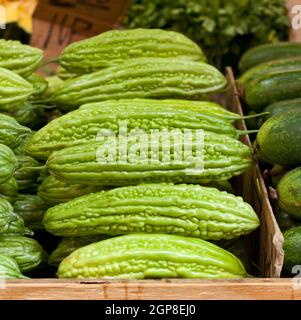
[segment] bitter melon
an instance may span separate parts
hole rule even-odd
[[[48,157],[53,151],[91,141],[95,141],[99,133],[111,131],[116,135],[121,134],[125,129],[130,133],[137,129],[141,129],[148,133],[155,130],[160,130],[164,128],[169,130],[176,129],[183,131],[187,129],[202,129],[208,131],[227,135],[234,138],[238,138],[239,133],[229,121],[215,116],[207,112],[203,112],[203,108],[207,110],[211,107],[210,104],[206,107],[200,102],[200,111],[197,111],[198,102],[186,109],[185,103],[179,105],[175,103],[173,103],[143,99],[133,100],[109,101],[107,102],[89,105],[69,113],[52,121],[33,135],[29,140],[26,146],[26,152],[35,158],[44,159]]]
[[[105,67],[109,67],[113,65],[126,63],[130,59],[155,57],[168,58],[174,58],[186,60],[207,61],[201,49],[192,41],[181,33],[157,29],[140,29],[122,30],[111,30],[94,37],[72,43],[66,47],[60,57],[60,63],[62,67],[73,73],[89,73]]]
[[[259,223],[258,217],[250,205],[241,198],[212,188],[195,185],[151,184],[118,188],[83,196],[53,207],[47,210],[43,222],[46,230],[55,235],[62,236],[76,236],[102,234],[117,235],[139,232],[154,233],[168,233],[201,238],[210,240],[231,239],[250,232],[258,227]]]
[[[0,197],[5,199],[12,203],[13,202],[15,201],[18,195],[18,185],[16,180],[13,176],[11,179],[2,184],[0,184]]]
[[[12,219],[11,211],[12,213],[12,208],[9,202],[6,200],[2,198],[0,198],[0,233],[6,230],[7,230],[9,224],[12,220],[11,217]]]
[[[26,190],[30,188],[36,183],[40,173],[39,171],[34,169],[35,168],[40,167],[40,163],[32,157],[21,154],[16,155],[18,163],[18,167],[14,174],[14,176],[17,181],[19,188],[19,190]]]
[[[23,219],[19,215],[15,213],[12,206],[7,200],[0,198],[0,234],[17,234],[21,235],[26,234],[32,234],[30,231],[25,228]]]
[[[0,279],[20,279],[25,278],[27,277],[23,276],[15,259],[6,255],[0,254]]]
[[[222,106],[214,102],[208,101],[198,101],[178,99],[141,99],[137,98],[135,99],[130,99],[110,100],[97,103],[91,103],[82,105],[79,109],[92,109],[103,110],[103,113],[113,109],[117,111],[123,108],[127,108],[127,110],[138,109],[138,110],[144,107],[143,106],[155,108],[156,110],[161,111],[166,108],[176,108],[179,112],[188,110],[196,112],[199,114],[211,115],[226,121],[233,122],[242,118],[239,114],[231,112]]]
[[[44,94],[47,90],[48,86],[48,82],[43,77],[38,75],[39,74],[33,74],[26,78],[26,79],[28,82],[32,84],[34,92],[33,91],[33,96],[40,96]]]
[[[24,102],[29,96],[33,94],[34,90],[32,85],[27,81],[23,78],[17,74],[7,69],[0,67],[0,107],[6,109],[10,105]]]
[[[112,238],[88,245],[75,251],[69,256],[63,260],[58,269],[58,278],[105,278],[128,279],[163,278],[242,278],[247,276],[244,266],[239,259],[229,252],[213,244],[200,239],[191,238],[172,235],[152,234],[134,234]]]
[[[14,204],[14,211],[22,217],[27,227],[33,230],[40,230],[44,229],[42,222],[44,214],[49,207],[38,195],[20,194]]]
[[[50,173],[59,179],[71,183],[91,185],[118,186],[139,184],[145,182],[202,183],[206,184],[215,181],[224,181],[244,172],[252,163],[252,154],[250,148],[238,140],[223,135],[204,132],[204,138],[197,132],[191,131],[191,139],[177,136],[166,139],[156,135],[143,135],[143,139],[137,141],[135,136],[125,142],[121,139],[117,141],[109,139],[104,142],[97,141],[63,149],[52,153],[48,159],[46,164]]]
[[[39,243],[34,239],[21,236],[4,235],[0,235],[0,254],[6,255],[15,259],[19,266],[21,272],[26,272],[33,269],[39,265],[43,260],[45,256],[43,249]]]
[[[107,238],[109,236],[103,235],[95,235],[95,236],[73,237],[64,237],[59,243],[57,247],[51,254],[48,259],[48,264],[52,265],[57,267],[62,261],[74,251],[89,244],[103,240]]]
[[[62,87],[52,97],[52,103],[56,104],[66,111],[70,111],[85,103],[103,101],[112,99],[151,98],[170,98],[199,99],[210,94],[221,90],[225,87],[227,82],[225,77],[214,67],[203,62],[158,58],[142,58],[128,61],[122,64],[65,81]]]
[[[28,134],[32,131],[28,128],[19,124],[13,117],[0,113],[0,143],[4,144],[13,149],[17,147]]]
[[[37,48],[27,45],[25,45],[18,41],[12,40],[8,40],[0,39],[0,67],[6,68],[11,70],[25,77],[33,73],[39,66],[43,58],[43,51]]]
[[[38,195],[47,203],[51,205],[55,205],[61,203],[66,202],[77,197],[87,194],[99,191],[103,189],[103,187],[97,186],[92,186],[80,184],[72,184],[61,181],[54,177],[50,175],[44,179],[42,183],[38,189]]]
[[[16,157],[11,149],[5,145],[4,145],[0,143],[0,184],[4,183],[12,178],[17,167],[17,161]]]

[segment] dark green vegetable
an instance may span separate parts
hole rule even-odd
[[[267,115],[263,116],[260,120],[261,123],[272,117],[276,114],[289,112],[292,111],[301,111],[301,97],[297,99],[285,100],[277,102],[274,103],[267,106],[263,111],[268,113]]]
[[[17,181],[19,188],[19,190],[25,190],[30,189],[37,181],[38,176],[39,178],[40,171],[38,170],[33,169],[41,166],[41,165],[38,161],[31,157],[21,154],[23,155],[17,155],[18,165],[18,167],[14,174],[14,176]]]
[[[244,73],[242,75],[238,80],[238,83],[243,85],[244,86],[265,74],[273,72],[286,71],[294,70],[296,69],[300,69],[301,67],[301,53],[300,51],[300,56],[295,58],[290,58],[270,61],[262,63],[258,65],[256,65],[251,68]],[[301,48],[300,46],[300,50],[301,52]]]
[[[282,209],[292,216],[301,220],[301,167],[295,169],[290,171],[283,176],[279,183],[277,187],[278,197],[278,203],[281,209]]]
[[[14,204],[14,211],[21,216],[24,220],[26,226],[33,230],[40,230],[44,229],[42,222],[44,214],[49,207],[40,197],[36,195],[23,194],[19,196]]]
[[[11,257],[15,259],[18,264],[21,271],[26,272],[31,270],[38,266],[43,260],[45,256],[44,257],[44,252],[41,246],[36,240],[29,238],[21,236],[4,235],[0,235],[0,253]]]
[[[301,98],[301,69],[295,69],[297,70],[274,72],[265,74],[258,78],[246,84],[245,89],[245,99],[248,106],[253,110],[261,112],[263,108],[272,103],[277,102],[281,100],[285,100],[297,98]]]
[[[239,64],[240,71],[243,72],[249,69],[262,63],[285,58],[291,58],[291,64],[294,64],[293,58],[300,57],[301,55],[301,43],[282,42],[278,42],[280,43],[265,44],[252,48],[246,52],[245,52],[240,61]]]
[[[0,184],[4,183],[12,178],[17,167],[17,160],[12,150],[8,147],[6,145],[0,144]]]
[[[292,274],[292,268],[297,265],[301,265],[301,226],[299,226],[290,229],[284,232],[284,245],[283,247],[285,255],[284,256],[284,268],[283,266],[284,271],[288,273],[288,274]]]
[[[282,210],[279,210],[276,214],[275,212],[276,219],[281,231],[284,231],[293,227],[295,227],[299,225],[301,225],[301,221],[299,220],[294,219],[291,215]]]
[[[301,111],[291,112],[276,114],[262,125],[257,135],[257,146],[261,158],[267,162],[275,165],[276,164],[286,166],[296,166],[301,165]]]
[[[2,184],[0,184],[0,197],[1,197],[11,202],[14,202],[16,199],[18,195],[18,185],[16,180],[13,176],[11,179]]]
[[[0,279],[19,279],[26,278],[26,277],[22,275],[18,265],[15,259],[11,257],[6,255],[0,254]]]

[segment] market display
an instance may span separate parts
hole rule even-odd
[[[249,131],[238,131],[233,123],[237,120],[253,118],[259,115],[240,116],[209,100],[212,94],[223,94],[228,83],[223,73],[208,63],[203,51],[192,41],[180,33],[162,30],[134,29],[107,32],[95,37],[73,43],[64,49],[59,58],[60,66],[55,76],[45,78],[36,73],[41,62],[40,51],[24,47],[25,57],[14,56],[17,61],[5,64],[11,68],[0,70],[1,97],[0,131],[1,191],[3,204],[1,216],[0,254],[15,259],[23,275],[34,278],[36,273],[46,271],[48,277],[73,278],[121,278],[134,279],[174,277],[185,278],[238,278],[247,277],[251,265],[243,245],[244,237],[259,227],[259,218],[250,204],[234,193],[230,179],[245,172],[253,163],[252,150],[238,139]],[[135,132],[127,144],[127,159],[117,150],[113,139],[99,133],[110,131],[113,136],[122,136],[121,122],[126,122],[128,132]],[[167,151],[162,133],[174,131],[181,135],[189,131],[190,139],[184,147],[177,135],[170,138]],[[99,151],[106,146],[105,154],[116,153],[116,162],[99,160]],[[198,145],[202,141],[204,167],[199,171]],[[45,243],[39,235],[48,233],[54,239]],[[6,41],[3,46],[20,48],[20,43]],[[145,150],[144,161],[132,161]],[[135,149],[142,130],[144,140],[139,141],[139,149]],[[148,143],[156,138],[156,151]],[[15,267],[15,278],[22,276]],[[173,152],[169,163],[165,158]],[[186,147],[190,148],[191,153],[188,158]],[[183,161],[175,162],[177,156]]]

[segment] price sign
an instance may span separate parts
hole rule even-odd
[[[128,7],[129,0],[50,0],[46,1],[40,1],[35,11],[33,25],[33,33],[31,39],[31,44],[44,50],[46,57],[50,57],[57,56],[63,49],[67,45],[72,42],[80,40],[120,26],[120,22],[124,16]]]

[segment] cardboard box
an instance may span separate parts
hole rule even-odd
[[[33,21],[33,31],[31,41],[31,45],[43,49],[45,53],[46,58],[58,56],[65,46],[72,42],[87,38],[108,30],[120,27],[120,23],[125,15],[129,4],[129,0],[90,0],[86,1],[80,0],[40,0],[34,14]]]

